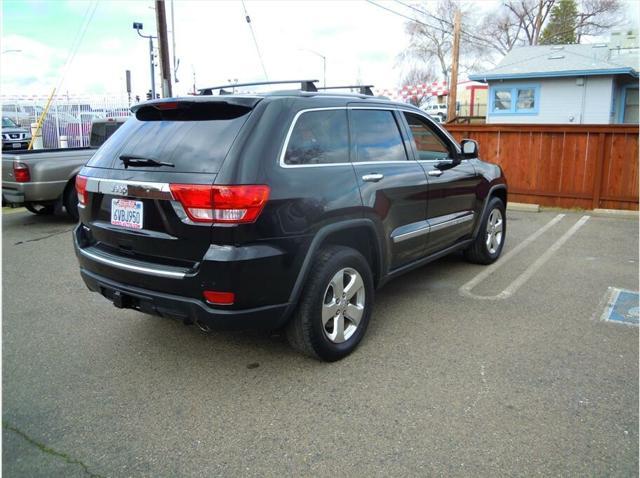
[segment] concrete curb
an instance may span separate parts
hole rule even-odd
[[[629,218],[639,218],[639,212],[637,211],[626,210],[608,209],[593,209],[593,215],[598,216],[618,217]]]
[[[507,206],[507,210],[513,211],[530,212],[540,212],[540,205],[536,204],[532,204],[512,202],[508,202]]]

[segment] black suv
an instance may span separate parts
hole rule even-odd
[[[195,323],[205,330],[213,328],[285,328],[291,344],[304,353],[332,362],[352,352],[365,333],[372,311],[375,290],[394,277],[459,249],[474,263],[489,264],[498,259],[505,241],[507,188],[501,168],[477,159],[477,143],[466,139],[460,144],[420,109],[373,96],[298,90],[249,95],[212,95],[209,89],[200,96],[149,101],[131,108],[135,114],[97,152],[77,177],[80,222],[74,231],[75,249],[84,283],[120,307]]]

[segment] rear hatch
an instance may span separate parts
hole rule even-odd
[[[225,158],[258,99],[254,98],[234,99],[222,101],[200,101],[194,100],[178,101],[170,100],[147,103],[134,109],[136,115],[119,128],[100,148],[82,171],[78,181],[79,197],[85,196],[81,202],[81,219],[88,237],[85,245],[90,246],[93,252],[144,263],[163,265],[167,269],[195,271],[211,243],[212,223],[199,215],[204,210],[198,208],[198,198],[208,193]]]

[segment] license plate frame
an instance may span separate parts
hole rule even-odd
[[[122,227],[127,229],[138,230],[142,229],[144,224],[144,205],[142,201],[131,199],[113,198],[111,202],[111,224],[117,226]]]

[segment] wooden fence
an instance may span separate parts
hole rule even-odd
[[[560,125],[453,124],[445,126],[458,141],[464,138],[474,139],[480,144],[480,158],[500,165],[504,170],[509,186],[509,199],[516,202],[535,203],[553,207],[590,209],[603,208],[638,210],[639,179],[638,156],[639,125]]]

